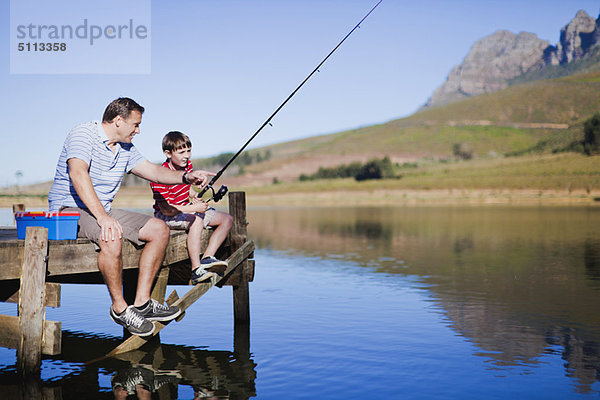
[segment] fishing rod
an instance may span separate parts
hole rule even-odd
[[[360,27],[361,23],[380,5],[383,0],[379,0],[375,5],[354,27],[330,52],[315,68],[298,86],[279,106],[265,121],[242,147],[211,180],[202,190],[199,194],[200,199],[210,188],[213,195],[208,201],[213,200],[216,202],[220,200],[228,191],[227,186],[222,185],[216,193],[212,185],[220,178],[223,173],[244,150],[249,144],[262,130],[266,125],[270,125],[273,118],[300,89],[320,68],[327,60],[343,43],[356,29]]]

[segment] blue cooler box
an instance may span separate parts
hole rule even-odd
[[[67,212],[42,212],[19,212],[15,213],[15,217],[17,226],[17,235],[18,239],[25,239],[26,235],[26,229],[28,226],[43,227],[48,229],[48,240],[71,240],[77,238],[77,230],[79,217],[79,213]]]

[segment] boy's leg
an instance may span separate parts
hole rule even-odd
[[[175,229],[185,228],[187,231],[187,244],[188,252],[192,269],[191,280],[193,284],[195,284],[210,279],[214,274],[204,270],[201,266],[200,260],[201,248],[201,241],[204,224],[203,214],[194,214],[180,213],[171,217],[165,217],[160,214],[158,216],[159,218],[163,218],[168,226]]]
[[[207,247],[204,252],[203,256],[205,257],[214,256],[219,248],[226,238],[232,226],[233,222],[233,217],[229,214],[217,211],[213,217],[209,222],[208,225],[215,228],[209,240]]]
[[[192,228],[197,231],[197,237],[194,241],[197,246],[197,256],[194,254],[193,269],[191,280],[193,284],[199,283],[213,276],[215,273],[222,274],[228,264],[214,258],[216,252],[225,239],[232,225],[232,219],[230,215],[212,209],[207,213],[200,214],[195,222],[190,228],[188,235],[188,240],[192,235]],[[200,240],[203,228],[206,224],[216,228],[212,234],[206,249],[204,251],[202,260],[199,259],[200,249]],[[199,260],[200,264],[198,269],[194,263]],[[192,256],[190,251],[190,258]]]
[[[191,264],[193,270],[200,266],[201,242],[201,238],[203,230],[203,219],[196,215],[189,215],[194,217],[194,220],[190,220],[190,225],[189,225],[187,242],[189,255]]]

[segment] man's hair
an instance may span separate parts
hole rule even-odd
[[[192,146],[189,137],[181,132],[177,131],[171,131],[164,136],[162,143],[162,147],[163,151],[170,151],[170,152],[184,148],[191,148]]]
[[[127,119],[132,111],[137,111],[141,114],[143,114],[145,109],[140,105],[133,100],[125,97],[121,97],[111,102],[106,108],[103,117],[103,122],[112,122],[117,116],[121,116],[123,119]]]

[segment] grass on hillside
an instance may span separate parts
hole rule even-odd
[[[511,127],[493,126],[449,126],[441,124],[425,126],[414,126],[398,129],[386,123],[357,131],[348,131],[328,136],[326,141],[321,139],[317,145],[309,145],[310,139],[270,146],[273,156],[271,160],[246,167],[247,172],[258,173],[275,169],[290,162],[322,156],[330,158],[352,156],[367,158],[380,157],[387,155],[395,159],[402,158],[417,159],[421,158],[442,159],[452,159],[454,144],[467,144],[475,157],[499,156],[512,152],[526,152],[533,148],[541,140],[550,136],[553,131],[546,129],[519,129]],[[308,173],[315,173],[322,165],[314,164],[314,171],[300,171]]]
[[[505,154],[524,154],[528,152],[550,152],[566,148],[572,142],[580,139],[583,121],[600,110],[600,71],[549,80],[537,81],[511,87],[502,91],[477,97],[419,112],[409,117],[377,125],[277,144],[250,151],[252,152],[269,151],[272,156],[269,162],[257,163],[247,167],[246,172],[261,172],[297,160],[320,156],[337,156],[362,155],[366,158],[387,155],[393,158],[407,157],[420,158],[425,157],[446,158],[452,156],[452,146],[457,143],[468,143],[476,156],[485,156],[490,153]],[[519,128],[509,126],[513,124],[533,124],[539,123],[569,124],[569,129]],[[477,125],[478,121],[488,121],[488,126]],[[321,165],[314,165],[316,171]]]
[[[335,179],[275,184],[267,186],[246,188],[249,193],[308,192],[345,190],[356,191],[383,189],[398,190],[467,189],[478,189],[551,190],[568,192],[575,191],[584,191],[589,192],[600,189],[600,156],[588,156],[572,153],[564,153],[536,156],[529,156],[450,162],[435,162],[423,163],[416,167],[402,169],[402,179],[376,180],[357,182],[353,179]]]
[[[405,123],[430,120],[434,121],[487,120],[498,122],[529,123],[560,123],[573,124],[591,116],[600,109],[600,97],[597,93],[600,89],[600,71],[575,75],[558,79],[538,81],[510,87],[504,90],[471,98],[417,113],[406,119]]]

